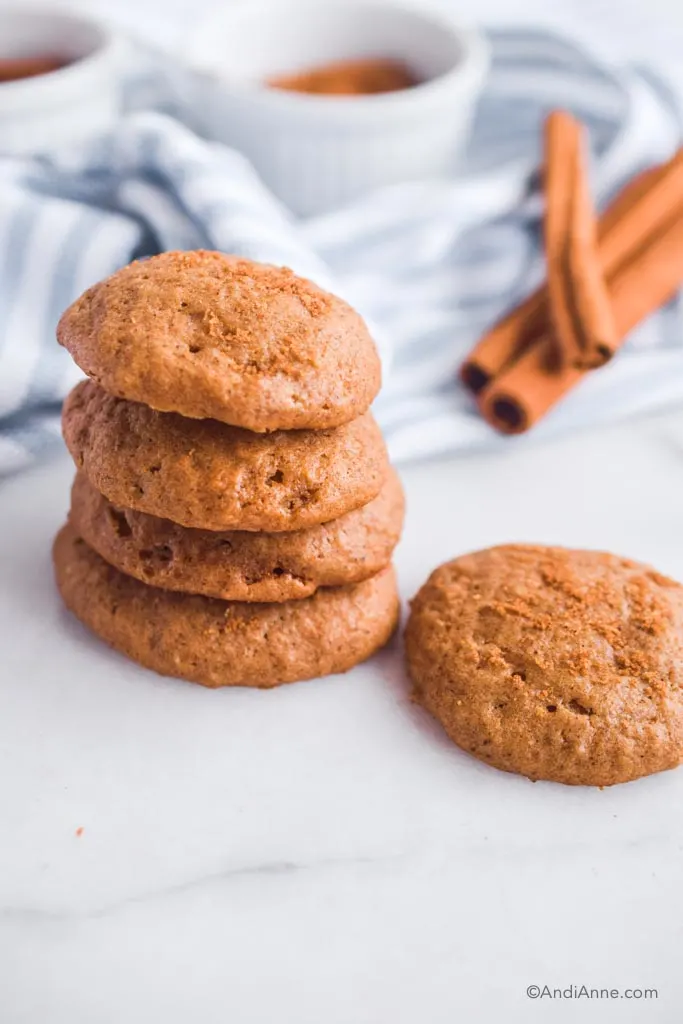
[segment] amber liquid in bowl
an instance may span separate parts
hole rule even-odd
[[[38,76],[44,74],[58,70],[70,62],[63,58],[51,55],[13,58],[0,57],[0,83],[15,81]]]
[[[405,63],[388,58],[364,58],[366,59],[347,60],[330,63],[292,74],[274,76],[266,80],[266,84],[272,88],[310,94],[348,96],[369,95],[394,92],[416,86],[421,82]]]

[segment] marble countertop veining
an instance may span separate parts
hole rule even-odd
[[[458,752],[424,713],[410,704],[398,640],[375,660],[347,675],[266,692],[209,691],[140,670],[93,639],[60,608],[51,579],[49,544],[64,515],[72,469],[66,458],[0,485],[0,1021],[4,1024],[186,1024],[321,1024],[434,1024],[587,1020],[673,1024],[683,1000],[679,955],[683,912],[682,770],[602,792],[529,782],[491,769]],[[408,526],[397,557],[403,596],[411,596],[435,564],[461,551],[505,540],[529,540],[614,549],[683,578],[683,413],[675,413],[540,445],[530,438],[493,453],[408,467],[402,472],[408,499]],[[570,1000],[539,1006],[524,995],[527,985],[657,988],[657,1001],[614,1000],[579,1010]]]

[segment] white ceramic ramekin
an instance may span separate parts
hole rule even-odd
[[[111,125],[119,110],[121,86],[116,70],[118,41],[106,28],[84,16],[22,7],[0,7],[0,58],[28,58],[47,55],[65,58],[66,64],[55,71],[29,78],[0,83],[0,153],[20,154],[42,152],[86,136]]]
[[[489,64],[486,42],[478,32],[459,27],[447,13],[402,5],[390,0],[239,0],[212,13],[196,30],[184,53],[201,73],[189,99],[190,115],[204,135],[236,147],[248,156],[271,189],[295,212],[304,215],[326,211],[378,186],[449,173],[466,141],[473,112]],[[423,82],[419,86],[393,93],[356,97],[310,95],[267,88],[263,80],[275,74],[303,70],[332,61],[375,56],[405,60]]]

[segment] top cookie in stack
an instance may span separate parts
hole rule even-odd
[[[176,252],[132,264],[87,291],[62,317],[57,337],[91,379],[78,385],[64,403],[64,437],[80,472],[73,489],[70,521],[54,545],[58,585],[69,608],[106,641],[148,667],[209,685],[271,685],[347,669],[385,642],[396,623],[398,603],[390,559],[402,527],[403,497],[376,424],[367,410],[380,385],[380,361],[364,322],[346,303],[287,270],[211,252]]]
[[[276,430],[321,429],[343,425],[366,412],[379,390],[381,380],[379,355],[362,319],[348,304],[285,268],[264,265],[214,252],[171,252],[131,264],[90,289],[66,311],[58,327],[58,341],[65,346],[81,369],[112,395],[192,418],[208,418],[259,433]]]

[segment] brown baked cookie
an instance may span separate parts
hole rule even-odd
[[[90,381],[82,381],[71,391],[64,404],[62,421],[65,440],[77,466],[84,471],[94,486],[117,506],[135,509],[188,526],[212,530],[283,531],[303,529],[333,519],[375,499],[385,481],[388,465],[386,451],[379,428],[369,413],[343,426],[323,431],[281,431],[260,435],[211,420],[191,420],[172,413],[159,413],[144,405],[113,398]]]
[[[280,429],[325,428],[341,425],[366,412],[379,389],[381,373],[377,351],[362,319],[348,304],[288,270],[214,252],[169,252],[128,265],[86,291],[62,316],[56,335],[85,373],[114,395],[193,418],[211,418],[258,432]]]
[[[279,602],[309,597],[320,587],[339,586],[367,579],[388,565],[401,533],[404,510],[403,490],[397,475],[392,469],[379,495],[368,504],[327,523],[304,530],[283,533],[227,532],[190,529],[144,513],[115,507],[92,486],[84,474],[78,474],[73,484],[69,521],[77,532],[97,553],[116,568],[148,584],[172,590],[237,601]]]
[[[413,601],[406,633],[407,660],[414,687],[414,698],[441,722],[452,741],[494,767],[530,777],[572,784],[606,786],[675,767],[683,760],[683,587],[644,565],[606,553],[510,544],[470,554],[443,565],[434,572]]]
[[[388,641],[397,623],[399,604],[393,570],[390,566],[367,581],[345,587],[325,589],[304,600],[275,604],[225,602],[201,596],[175,593],[148,586],[122,573],[105,562],[67,525],[58,533],[53,550],[57,584],[66,606],[90,629],[117,650],[150,669],[212,687],[235,685],[265,688],[347,670],[367,658]]]

